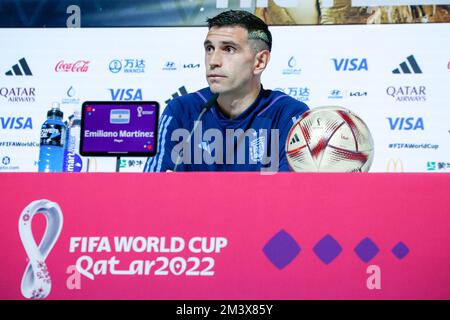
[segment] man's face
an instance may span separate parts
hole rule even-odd
[[[207,81],[211,90],[215,93],[240,93],[249,89],[249,85],[254,76],[255,62],[255,58],[256,54],[250,45],[248,38],[248,30],[239,26],[227,26],[223,27],[212,27],[209,31],[204,43],[205,51],[205,64]]]

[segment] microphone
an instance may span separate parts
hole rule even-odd
[[[194,122],[194,126],[186,140],[186,145],[187,143],[189,148],[190,147],[189,145],[191,138],[199,123],[204,114],[210,110],[215,103],[216,103],[219,96],[219,93],[214,93],[210,98],[202,107],[202,110],[197,118]],[[182,155],[178,154],[177,160],[173,171],[176,172],[177,168],[180,163],[181,156]]]
[[[202,109],[206,112],[208,112],[211,108],[216,102],[219,96],[219,93],[214,93],[209,100],[203,105]],[[199,118],[196,120],[198,121],[200,117],[199,115]]]

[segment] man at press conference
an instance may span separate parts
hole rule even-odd
[[[281,92],[264,89],[261,83],[261,76],[269,63],[272,46],[272,37],[267,25],[260,19],[249,12],[230,10],[208,19],[208,32],[204,42],[206,78],[209,86],[193,93],[171,100],[165,109],[160,119],[158,132],[157,153],[154,157],[148,158],[143,172],[188,171],[289,171],[285,150],[285,142],[290,129],[296,119],[308,109],[307,105]]]

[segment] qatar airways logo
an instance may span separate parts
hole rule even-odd
[[[73,62],[65,62],[63,59],[56,64],[55,68],[55,72],[84,72],[82,73],[88,72],[89,68],[90,61],[86,60],[80,60]]]

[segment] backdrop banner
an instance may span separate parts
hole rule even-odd
[[[450,41],[444,40],[450,32],[450,23],[404,24],[317,26],[271,26],[274,43],[272,55],[267,70],[263,73],[262,82],[265,89],[280,91],[299,101],[306,103],[311,109],[326,106],[337,106],[351,110],[365,122],[370,130],[375,146],[375,153],[370,172],[450,172],[449,109]],[[206,27],[177,28],[38,28],[0,29],[0,42],[6,44],[0,62],[0,172],[38,172],[38,167],[41,127],[53,103],[58,101],[64,114],[63,121],[69,122],[72,115],[87,101],[159,101],[161,114],[171,100],[206,87],[203,43],[208,32]],[[78,168],[87,167],[90,172],[116,172],[116,157],[91,157],[75,163]],[[120,172],[143,172],[146,158],[123,156],[119,164]]]

